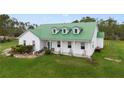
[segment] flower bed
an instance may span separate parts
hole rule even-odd
[[[33,52],[33,46],[31,45],[24,46],[22,45],[18,45],[14,47],[12,47],[12,51],[11,52],[15,54],[15,53],[18,54],[23,54],[28,53],[29,54]]]

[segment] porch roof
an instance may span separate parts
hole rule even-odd
[[[98,32],[97,35],[98,38],[104,38],[105,37],[105,33],[103,32]]]

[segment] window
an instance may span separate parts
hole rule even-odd
[[[63,29],[63,33],[66,33],[66,29]]]
[[[53,32],[56,33],[56,31],[57,30],[53,29]]]
[[[26,46],[26,40],[24,40],[23,43],[24,46]]]
[[[58,32],[57,28],[53,28],[52,30],[52,34],[57,34]]]
[[[47,42],[47,48],[50,49],[50,42]]]
[[[68,29],[67,28],[63,28],[62,30],[62,34],[67,34],[68,33]]]
[[[35,45],[35,41],[33,39],[32,44],[34,47]]]
[[[33,47],[33,50],[35,50],[35,41],[33,39],[32,43]]]
[[[75,33],[79,32],[78,31],[78,29],[75,29]]]
[[[76,28],[73,28],[73,34],[79,34],[80,33],[80,29],[78,27],[74,27]]]
[[[59,40],[57,43],[57,47],[61,47],[60,42]]]
[[[92,48],[94,48],[94,44],[92,44]]]
[[[92,48],[94,48],[94,42],[92,42]]]
[[[85,43],[81,43],[81,49],[85,49]]]
[[[68,48],[71,48],[71,42],[68,42]]]

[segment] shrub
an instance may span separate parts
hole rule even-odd
[[[26,46],[25,47],[25,52],[29,53],[33,51],[33,46],[32,45],[28,45]]]
[[[45,54],[49,55],[50,53],[51,55],[51,50],[47,49],[45,49]]]
[[[9,42],[12,40],[8,39],[5,41]]]
[[[5,39],[0,39],[0,43],[10,42],[12,40],[8,39],[3,38]]]
[[[33,46],[31,45],[24,46],[22,45],[18,45],[14,47],[12,47],[12,52],[17,53],[23,54],[24,53],[29,53],[33,51]]]
[[[0,39],[0,43],[3,43],[7,41],[4,39]]]

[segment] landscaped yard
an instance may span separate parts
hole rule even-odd
[[[7,57],[0,55],[0,77],[40,77],[80,77],[124,77],[124,41],[106,41],[105,44],[105,48],[100,52],[101,53],[97,52],[93,55],[93,59],[95,63],[89,63],[86,59],[82,58],[72,57],[68,56],[56,55],[47,55],[41,56],[37,58],[33,59],[19,59],[12,57]],[[17,43],[18,42],[15,41],[11,42],[0,44],[0,52],[4,49],[8,48],[8,47],[16,45]],[[103,59],[106,57],[121,60],[121,62],[118,62],[110,61]]]
[[[4,43],[0,43],[0,54],[4,49],[9,48],[12,46],[13,46],[17,45],[17,41],[15,40],[13,41],[12,41]]]

